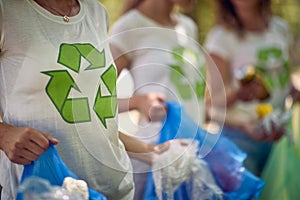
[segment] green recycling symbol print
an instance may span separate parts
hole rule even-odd
[[[88,97],[72,98],[68,98],[72,88],[73,89],[79,92],[81,92],[79,87],[74,80],[68,70],[56,70],[41,72],[51,77],[46,87],[46,93],[64,120],[69,123],[79,123],[91,121],[91,114]],[[58,63],[69,69],[70,69],[78,74],[80,71],[81,60],[83,56],[90,64],[85,70],[93,70],[106,67],[105,53],[104,50],[100,52],[90,44],[61,44],[58,59]],[[102,95],[101,86],[99,85],[95,99],[94,98],[93,110],[102,123],[105,128],[107,128],[106,119],[115,117],[117,105],[116,84],[116,70],[113,64],[101,75],[101,79],[111,95]]]
[[[276,86],[277,85],[283,88],[288,84],[289,80],[290,68],[290,64],[288,60],[284,57],[283,52],[280,48],[273,46],[269,47],[258,50],[257,57],[258,63],[256,67],[257,71],[262,74],[267,85],[269,89],[273,90]],[[280,67],[280,70],[274,73],[273,74],[272,70],[275,67]]]
[[[193,50],[189,48],[183,47],[179,47],[173,49],[173,60],[174,58],[176,64],[173,64],[169,66],[174,70],[172,70],[170,79],[176,87],[179,94],[182,99],[187,100],[191,99],[194,91],[198,99],[202,99],[204,98],[205,88],[205,80],[198,77],[196,78],[197,80],[193,82],[191,82],[192,86],[191,87],[189,83],[184,82],[183,78],[184,79],[186,79],[190,75],[186,74],[186,72],[184,68],[187,67],[191,67],[188,63],[187,59],[192,62],[192,64],[196,67],[199,62],[199,55]],[[205,75],[205,67],[203,66],[199,66],[199,71],[204,78]],[[198,73],[197,72],[193,70],[194,74],[194,75]]]

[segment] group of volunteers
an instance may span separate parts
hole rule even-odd
[[[2,121],[0,125],[0,185],[2,186],[1,199],[6,200],[15,199],[24,166],[36,160],[53,142],[65,164],[81,179],[86,181],[90,187],[113,200],[143,199],[146,182],[154,158],[167,149],[171,141],[161,144],[157,144],[167,110],[166,101],[179,101],[191,117],[202,127],[208,120],[218,124],[222,133],[248,154],[244,165],[257,176],[261,176],[274,143],[284,137],[285,127],[266,129],[260,126],[261,120],[257,115],[255,108],[261,103],[271,105],[273,110],[284,108],[286,97],[293,91],[292,96],[300,96],[291,85],[290,76],[292,69],[289,61],[293,38],[285,21],[277,16],[273,16],[271,10],[271,0],[215,0],[216,11],[216,24],[208,34],[202,48],[198,42],[198,29],[194,20],[175,9],[188,10],[195,6],[196,0],[125,0],[121,16],[110,28],[107,12],[103,5],[96,0],[0,0],[0,110]],[[119,131],[118,113],[139,110],[138,130],[132,136]],[[124,85],[117,85],[118,76],[126,71],[126,76],[130,76],[133,82],[133,92],[129,98],[118,98],[117,89],[128,90]],[[253,69],[262,76],[265,82],[251,81],[241,85],[241,76]],[[268,97],[261,100],[267,89]]]

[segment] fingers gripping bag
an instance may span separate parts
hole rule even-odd
[[[53,144],[50,144],[50,147],[37,160],[28,165],[24,165],[24,170],[22,175],[19,190],[18,188],[17,200],[47,199],[48,200],[61,199],[84,200],[106,200],[106,197],[100,193],[88,187],[86,183],[82,180],[81,180],[71,171],[68,168],[65,164],[61,159],[58,153]]]
[[[148,200],[155,199],[172,199],[179,200],[206,199],[245,200],[259,198],[261,192],[265,184],[263,180],[254,175],[243,166],[243,162],[247,155],[241,150],[229,139],[219,134],[211,134],[197,125],[189,115],[185,112],[183,108],[179,103],[171,102],[167,102],[168,113],[161,131],[159,143],[163,143],[170,140],[177,139],[190,139],[192,142],[187,146],[192,146],[197,142],[197,149],[196,154],[197,160],[199,160],[207,165],[207,172],[212,174],[215,182],[222,192],[222,197],[216,193],[208,198],[204,198],[205,194],[198,196],[192,195],[195,190],[193,191],[190,183],[194,181],[199,181],[193,173],[190,178],[182,182],[178,186],[173,192],[173,196],[167,195],[167,191],[162,191],[162,194],[157,194],[156,191],[157,184],[154,182],[160,182],[153,179],[155,171],[150,172],[148,178],[144,198]],[[201,190],[203,191],[216,192],[212,187],[206,186],[206,190]],[[209,176],[204,178],[209,180]],[[165,158],[165,162],[167,162],[167,158]]]

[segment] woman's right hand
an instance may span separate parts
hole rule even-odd
[[[135,107],[138,110],[145,116],[148,121],[160,121],[165,117],[167,112],[167,108],[165,104],[163,103],[167,100],[166,99],[162,94],[156,93],[148,93],[150,94],[140,95],[134,95],[134,96],[130,98],[130,104],[135,104],[131,107]]]
[[[29,164],[33,161],[38,159],[38,158],[44,151],[48,149],[49,145],[49,141],[54,144],[58,144],[58,140],[54,138],[50,135],[39,131],[35,129],[24,127],[15,127],[7,124],[1,123],[0,149],[4,151],[7,156],[11,161],[15,163],[24,165]]]

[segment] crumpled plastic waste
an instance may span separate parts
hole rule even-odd
[[[290,110],[284,111],[278,110],[274,110],[274,111],[264,117],[258,127],[259,128],[263,128],[266,132],[267,134],[271,134],[273,127],[275,131],[284,131],[285,134],[289,140],[291,144],[295,144],[295,141],[292,134],[287,128],[287,126],[292,116],[292,111]]]
[[[30,177],[25,180],[20,186],[18,190],[18,192],[23,194],[23,200],[44,200],[42,199],[49,200],[87,200],[88,196],[79,191],[77,191],[73,189],[71,190],[64,187],[51,185],[50,182],[44,179],[37,177]],[[87,190],[87,185],[86,187],[86,192]],[[70,178],[69,180],[66,182],[69,182]]]
[[[154,162],[152,167],[153,171],[153,177],[155,185],[155,189],[157,196],[159,200],[166,199],[173,199],[174,193],[178,186],[184,182],[191,188],[189,192],[190,192],[191,199],[205,200],[208,199],[215,199],[215,197],[219,197],[216,199],[222,199],[222,190],[218,187],[210,170],[205,161],[201,159],[197,156],[198,146],[198,142],[191,140],[183,140],[186,145],[182,145],[182,141],[175,140],[171,144],[168,150],[161,154],[157,158]]]

